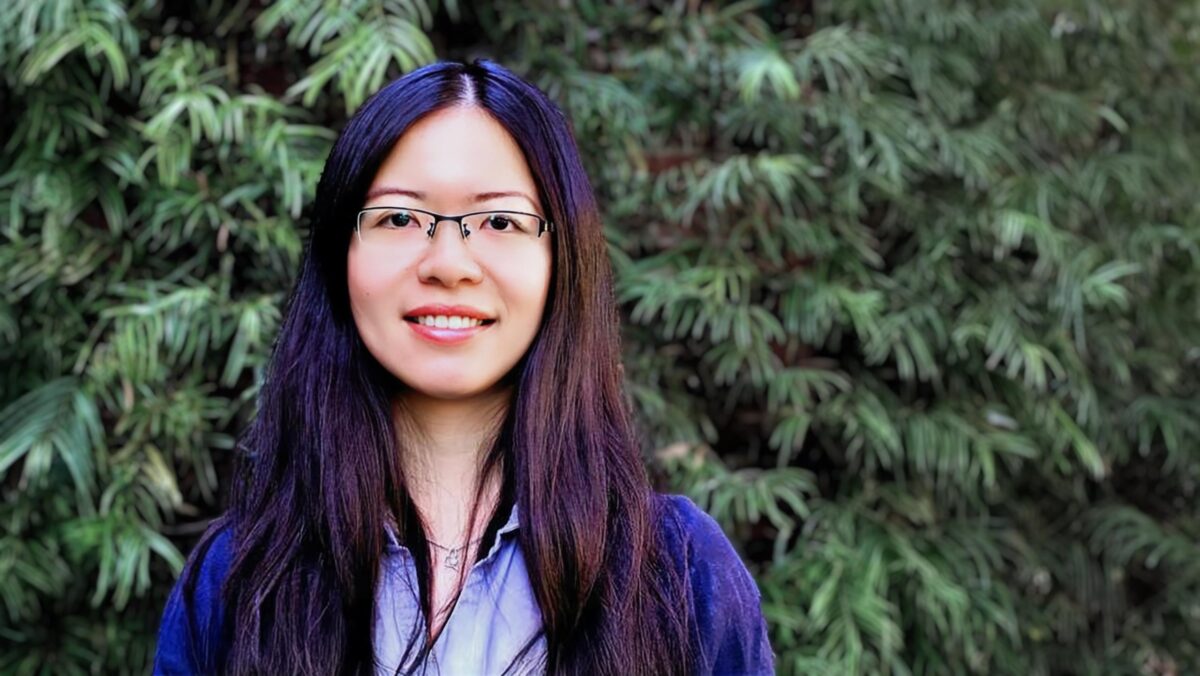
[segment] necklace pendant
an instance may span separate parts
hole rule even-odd
[[[452,570],[457,570],[461,562],[461,549],[453,549],[448,551],[444,563],[445,567]]]

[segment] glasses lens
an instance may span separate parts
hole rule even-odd
[[[359,216],[359,232],[364,241],[375,241],[379,242],[417,240],[426,235],[433,220],[431,216],[420,212],[402,208],[381,207],[363,210]]]
[[[474,215],[466,217],[464,221],[473,238],[477,233],[481,238],[496,239],[503,237],[510,238],[520,238],[537,237],[540,226],[540,219],[535,216],[515,212],[498,211]]]

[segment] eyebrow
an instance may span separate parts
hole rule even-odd
[[[389,186],[379,186],[369,190],[366,196],[367,201],[386,195],[396,195],[424,201],[427,193]],[[537,202],[527,193],[520,191],[493,191],[473,194],[469,201],[475,203],[510,197],[517,197],[525,199],[533,206],[538,206]]]

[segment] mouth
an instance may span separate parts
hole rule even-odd
[[[441,346],[455,345],[466,342],[478,334],[486,330],[496,322],[495,318],[485,316],[482,312],[469,308],[419,308],[403,318],[417,336],[426,341]]]
[[[424,314],[422,315],[409,315],[404,317],[404,321],[425,327],[438,329],[459,330],[491,325],[495,323],[495,319],[464,316],[460,315],[436,315]]]

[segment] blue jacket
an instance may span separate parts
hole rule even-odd
[[[773,672],[773,661],[760,604],[760,594],[752,578],[717,523],[688,499],[680,496],[665,496],[663,500],[663,532],[668,550],[679,553],[678,568],[688,579],[699,638],[701,674],[768,674]],[[216,535],[196,574],[195,593],[190,607],[178,582],[171,594],[162,620],[154,669],[154,674],[195,674],[216,672],[228,648],[225,614],[220,596],[220,589],[231,560],[231,533],[227,530]],[[196,622],[191,627],[187,621],[190,614]],[[500,545],[499,536],[490,557]],[[519,550],[514,539],[511,546]]]

